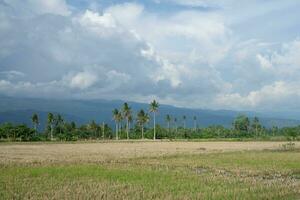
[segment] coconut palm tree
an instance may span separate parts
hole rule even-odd
[[[120,113],[118,109],[114,109],[113,112],[113,118],[115,122],[116,130],[116,138],[118,141],[118,137],[119,125],[120,120],[121,121],[119,117],[120,115]],[[122,115],[121,116],[122,118]]]
[[[121,112],[120,111],[117,117],[118,127],[118,131],[122,131],[122,124],[123,116]]]
[[[165,119],[167,123],[168,128],[168,132],[170,132],[170,127],[171,117],[168,113],[166,116],[166,119]]]
[[[95,138],[97,137],[97,132],[98,126],[94,120],[91,120],[93,121],[89,124],[88,125],[88,130],[89,128],[92,132]]]
[[[37,133],[37,127],[39,123],[39,118],[37,114],[35,113],[34,113],[31,119],[34,126],[35,132],[36,135]]]
[[[177,132],[177,118],[175,116],[174,120],[175,128],[175,132]]]
[[[185,130],[186,128],[186,116],[184,114],[183,119],[183,124]]]
[[[194,123],[194,131],[196,131],[197,127],[197,117],[195,116],[193,117]]]
[[[129,125],[129,133],[131,129],[131,124],[133,121],[133,117],[131,113],[128,117]]]
[[[102,137],[104,141],[105,135],[105,122],[103,122],[102,125]]]
[[[54,116],[52,113],[48,113],[47,121],[50,126],[51,132],[51,136],[50,137],[52,141],[53,139],[53,130]]]
[[[150,104],[150,109],[149,109],[152,114],[153,112],[153,117],[154,129],[153,140],[157,139],[156,138],[156,121],[155,116],[156,118],[156,114],[158,111],[159,105],[157,101],[155,100],[153,100]]]
[[[127,139],[129,139],[129,120],[131,113],[131,109],[128,104],[129,103],[124,103],[123,108],[123,114],[126,120],[126,127]]]
[[[144,139],[144,124],[148,122],[149,120],[150,119],[148,114],[144,112],[143,108],[142,110],[139,111],[137,115],[137,121],[141,127],[142,135],[142,139]]]
[[[58,114],[55,119],[56,123],[56,125],[57,125],[59,129],[59,133],[61,134],[62,128],[61,128],[64,121],[61,115],[59,114]]]

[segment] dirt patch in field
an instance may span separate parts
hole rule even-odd
[[[65,163],[82,163],[112,161],[117,161],[121,159],[127,158],[170,155],[179,154],[184,154],[188,153],[191,154],[217,152],[236,151],[252,150],[279,149],[286,142],[164,142],[158,141],[156,142],[110,142],[88,143],[58,144],[53,143],[42,144],[44,143],[30,144],[4,144],[0,145],[0,164],[6,164],[17,163],[24,164]],[[296,148],[300,147],[300,143],[296,142]]]

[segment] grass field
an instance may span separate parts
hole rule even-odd
[[[300,199],[300,145],[298,141],[294,150],[282,150],[282,142],[104,142],[100,143],[71,143],[67,144],[41,143],[6,143],[0,144],[0,199]]]

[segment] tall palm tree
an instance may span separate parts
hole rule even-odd
[[[175,116],[174,120],[175,128],[175,132],[177,132],[177,118]]]
[[[194,123],[194,131],[196,131],[197,127],[197,117],[195,116],[193,117]]]
[[[118,127],[118,131],[122,131],[122,124],[123,116],[121,112],[120,111],[117,117]]]
[[[95,139],[97,136],[97,132],[98,126],[94,120],[91,120],[93,121],[89,124],[88,125],[88,129],[90,129],[94,135]]]
[[[59,113],[56,117],[55,122],[56,120],[56,125],[57,125],[59,129],[59,133],[61,134],[62,128],[61,128],[64,121],[61,115]]]
[[[47,120],[47,121],[50,126],[51,132],[51,137],[50,135],[52,141],[53,139],[53,130],[54,116],[52,113],[48,113]]]
[[[131,124],[133,121],[133,117],[131,113],[128,117],[129,125],[129,132],[131,129]]]
[[[103,121],[102,126],[102,137],[104,141],[105,135],[105,123]]]
[[[123,108],[123,114],[126,120],[126,126],[127,140],[129,139],[129,118],[131,114],[131,109],[127,103],[124,103]]]
[[[119,120],[120,113],[118,109],[114,109],[113,112],[113,118],[115,122],[116,128],[116,138],[118,141],[118,136],[119,126],[120,118]]]
[[[31,119],[34,126],[35,132],[36,135],[37,133],[37,127],[39,123],[39,118],[37,114],[35,113],[34,113]]]
[[[184,114],[183,119],[183,124],[185,130],[186,128],[186,116]]]
[[[170,132],[170,127],[171,117],[168,113],[166,116],[166,120],[168,127],[168,132]]]
[[[141,127],[142,135],[142,139],[144,139],[144,124],[148,122],[149,120],[150,119],[148,114],[144,112],[143,108],[142,110],[139,111],[137,115],[137,121]]]
[[[156,114],[158,111],[159,105],[157,101],[155,100],[153,100],[150,104],[150,112],[153,113],[153,117],[154,129],[153,140],[157,139],[156,138],[156,121],[155,116],[156,118]]]

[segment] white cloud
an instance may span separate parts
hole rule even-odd
[[[116,28],[116,24],[114,20],[110,14],[109,13],[105,13],[102,15],[98,14],[100,13],[89,11],[91,10],[87,10],[84,14],[80,16],[79,21],[80,24],[85,27],[94,30],[99,30],[105,28]]]
[[[272,68],[272,65],[269,61],[269,60],[262,56],[263,55],[257,54],[257,56],[256,56],[259,62],[261,67],[266,70]]]
[[[249,2],[235,5],[233,0],[223,1],[192,0],[188,1],[174,0],[161,1],[156,3],[178,4],[168,11],[161,10],[156,11],[146,6],[136,3],[111,4],[104,8],[101,3],[94,4],[92,10],[73,9],[63,0],[44,1],[30,0],[23,1],[13,0],[4,0],[9,6],[0,5],[0,94],[28,96],[120,99],[138,101],[147,101],[156,97],[160,102],[191,107],[246,109],[272,109],[271,106],[276,106],[281,109],[288,107],[297,107],[296,100],[300,100],[299,94],[300,60],[300,42],[293,37],[273,40],[269,33],[252,34],[248,33],[252,30],[258,31],[262,25],[258,25],[262,15],[274,16],[273,12],[281,10],[280,4],[285,9],[294,4],[291,0],[285,4],[278,1],[271,6],[267,1],[263,3],[268,8],[260,7],[256,12],[257,3]],[[268,40],[260,36],[264,34],[269,35]]]
[[[300,109],[300,107],[297,103],[300,97],[300,82],[290,82],[278,81],[268,85],[267,85],[256,91],[252,91],[246,95],[242,96],[240,93],[222,94],[218,95],[215,103],[232,108],[247,109],[251,108],[272,110],[274,111],[275,108],[281,107],[289,103],[289,107]]]
[[[70,82],[70,86],[73,88],[86,89],[95,84],[97,80],[97,76],[94,74],[90,72],[79,72],[71,78]]]
[[[25,75],[25,74],[19,71],[16,71],[13,70],[9,71],[0,71],[0,79],[1,77],[9,80],[11,80],[17,78],[24,77]]]

